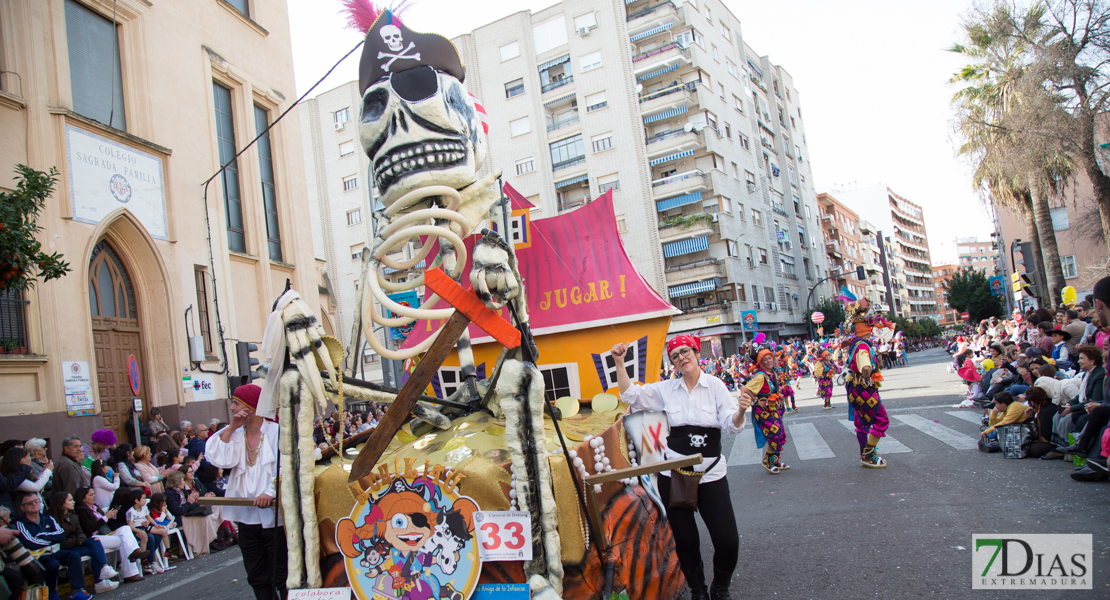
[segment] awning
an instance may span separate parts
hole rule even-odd
[[[702,191],[696,191],[687,194],[663,200],[657,201],[657,210],[661,212],[689,204],[702,201]]]
[[[649,79],[674,71],[678,69],[680,65],[677,63],[673,65],[664,67],[636,77],[636,81],[639,82]]]
[[[760,67],[759,67],[750,59],[748,59],[747,62],[752,69],[756,71],[756,72],[761,78],[764,76],[763,72]]]
[[[383,274],[389,274],[400,271],[399,269],[396,269],[383,265]],[[425,260],[421,260],[421,261],[409,269],[425,268]]]
[[[650,160],[648,165],[653,166],[695,154],[695,150],[691,149],[670,155]]]
[[[544,106],[548,106],[556,104],[567,100],[575,97],[575,93],[571,93],[543,103]]]
[[[708,236],[699,236],[699,237],[663,244],[664,257],[669,258],[684,255],[703,250],[707,250],[709,246]]]
[[[583,174],[572,178],[555,183],[555,188],[559,189],[585,181],[588,179],[588,174]]]
[[[791,256],[786,254],[780,254],[780,259],[783,263],[794,265],[796,260]]]
[[[687,296],[707,291],[711,291],[716,289],[716,279],[709,280],[675,286],[668,287],[668,297],[673,298]]]
[[[675,108],[644,118],[643,122],[646,124],[663,120],[688,112],[688,107],[684,105],[679,107]]]
[[[540,65],[537,69],[541,72],[547,69],[570,61],[570,56],[569,54],[547,62]]]
[[[674,24],[673,22],[669,22],[662,25],[630,37],[630,41],[635,42],[650,37],[668,30],[672,28]]]

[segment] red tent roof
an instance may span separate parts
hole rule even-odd
[[[675,314],[680,312],[651,288],[631,263],[617,230],[611,189],[594,201],[574,211],[529,223],[524,243],[529,245],[517,249],[518,267],[525,284],[530,322],[534,335],[563,332]],[[431,332],[423,325],[415,327],[403,346],[410,347],[424,340],[441,325],[434,321]],[[473,324],[469,330],[475,344],[493,340]],[[468,262],[463,273],[470,273],[469,257],[477,236],[465,239],[468,252]],[[524,202],[520,207],[532,206],[508,185],[504,185],[507,194]],[[441,301],[435,308],[446,308],[447,304]],[[509,319],[507,308],[501,314]]]

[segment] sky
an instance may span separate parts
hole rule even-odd
[[[955,156],[950,99],[955,89],[946,82],[964,64],[960,57],[945,50],[960,39],[960,24],[971,5],[971,0],[932,0],[926,3],[883,0],[781,0],[761,3],[724,0],[740,21],[745,43],[791,73],[800,96],[815,185],[823,192],[885,183],[896,193],[923,206],[933,264],[957,262],[955,237],[988,237],[992,229],[990,218],[970,183],[971,166]],[[361,39],[359,34],[346,28],[340,0],[289,0],[295,73],[300,96]],[[417,0],[405,15],[406,23],[415,30],[439,33],[450,38],[522,10],[538,10],[556,3],[551,0],[514,0],[510,2],[483,0]],[[356,79],[359,54],[354,53],[311,93],[310,97]]]

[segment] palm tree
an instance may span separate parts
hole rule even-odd
[[[989,9],[979,10],[963,25],[967,42],[955,45],[949,50],[967,57],[970,62],[950,79],[950,83],[961,86],[952,99],[958,115],[957,132],[962,139],[957,154],[968,157],[976,166],[972,184],[997,208],[1007,208],[1022,215],[1043,263],[1036,268],[1047,277],[1049,298],[1055,298],[1064,286],[1064,278],[1050,213],[1049,196],[1059,189],[1058,183],[1071,174],[1071,163],[1058,146],[1045,144],[1041,138],[1031,142],[1032,131],[1060,117],[1052,99],[1030,72],[1031,45],[1009,29],[1014,22],[1005,3]],[[1036,4],[1024,23],[1038,23]]]

